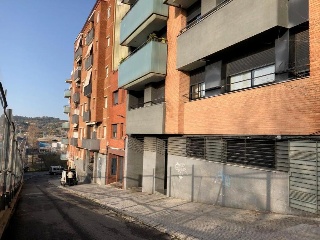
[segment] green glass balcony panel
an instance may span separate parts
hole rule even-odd
[[[70,107],[71,106],[68,105],[64,106],[64,113],[68,114],[69,112],[70,114]]]
[[[70,89],[66,89],[64,92],[64,97],[66,98],[70,98],[71,96],[71,90]]]
[[[145,84],[152,82],[157,82],[163,80],[166,75],[167,57],[167,44],[162,42],[150,41],[143,47],[120,64],[119,71],[119,75],[118,84],[119,88],[123,88],[133,90],[139,90],[143,89]]]
[[[69,129],[70,127],[70,123],[68,122],[64,122],[66,123],[62,123],[62,128],[65,129]]]
[[[60,160],[67,161],[68,159],[68,154],[63,154],[63,152],[60,156]]]
[[[62,144],[68,145],[69,143],[69,142],[68,138],[62,138],[61,141]]]
[[[120,39],[121,45],[129,46],[138,47],[145,42],[148,38],[149,34],[160,30],[166,26],[168,17],[168,5],[163,4],[163,0],[139,0],[132,8],[124,17],[121,22],[120,31]]]

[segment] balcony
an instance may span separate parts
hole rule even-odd
[[[70,141],[70,145],[77,147],[78,147],[78,138],[71,138]]]
[[[144,46],[135,53],[127,58],[125,61],[120,64],[119,69],[119,77],[118,84],[119,88],[134,90],[139,90],[143,89],[145,84],[152,82],[157,82],[163,80],[166,75],[167,51],[167,44],[165,43],[154,41],[150,41]]]
[[[161,30],[168,23],[166,23],[168,16],[168,6],[163,4],[163,0],[139,0],[124,17],[121,22],[120,31],[120,39],[121,45],[129,46],[138,47],[145,42],[150,34],[157,31]]]
[[[79,103],[80,101],[80,94],[81,93],[77,92],[75,93],[74,93],[72,97],[72,101],[75,103]]]
[[[64,98],[70,98],[71,96],[71,90],[70,89],[66,89],[64,92]]]
[[[72,119],[72,124],[79,124],[79,115],[77,114],[73,114]]]
[[[82,56],[82,47],[80,47],[82,46],[78,47],[77,51],[75,53],[74,58],[76,61],[80,59]]]
[[[64,108],[64,113],[69,114],[70,112],[70,106],[69,105],[65,105]]]
[[[121,3],[132,5],[133,4],[137,1],[135,0],[121,0]]]
[[[89,97],[91,96],[92,90],[92,84],[90,80],[90,83],[86,86],[84,88],[84,96]]]
[[[83,114],[83,121],[86,122],[90,122],[91,120],[91,114],[90,109],[89,111],[85,111]]]
[[[98,151],[100,148],[100,140],[96,139],[82,139],[82,148],[83,148],[94,151]]]
[[[70,127],[70,123],[69,122],[66,122],[62,123],[62,128],[65,129],[69,129]]]
[[[93,41],[94,37],[94,29],[92,28],[87,34],[86,39],[85,37],[85,41],[86,45],[88,45]]]
[[[79,82],[81,79],[81,67],[77,67],[74,73],[74,80],[75,82]]]
[[[255,1],[249,0],[233,1],[227,0],[223,4],[219,5],[208,12],[182,30],[177,40],[177,68],[180,70],[190,71],[204,65],[206,57],[254,36],[261,33],[278,26],[283,27],[287,27],[288,23],[288,0],[282,0]]]
[[[196,2],[199,0],[163,0],[163,3],[169,5],[177,7],[180,7],[186,9],[188,8]]]
[[[62,144],[67,145],[69,144],[69,139],[67,138],[62,138],[61,141]]]
[[[164,134],[165,128],[165,102],[155,105],[134,109],[127,112],[127,120],[126,133],[129,134]]]
[[[91,68],[93,64],[93,55],[89,55],[85,60],[85,69],[87,70]]]
[[[62,153],[60,156],[60,160],[67,161],[68,159],[68,154]]]

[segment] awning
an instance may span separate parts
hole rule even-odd
[[[84,86],[85,88],[88,84],[89,85],[91,77],[92,71],[92,69],[90,69],[87,73],[86,78],[84,82]]]
[[[85,57],[88,57],[93,46],[93,42],[91,43],[90,44],[87,49],[87,51]]]
[[[75,53],[77,51],[80,45],[81,39],[82,41],[82,36],[79,36],[79,37],[76,43],[75,48]]]

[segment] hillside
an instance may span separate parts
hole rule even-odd
[[[39,129],[38,136],[39,137],[48,136],[46,135],[55,136],[60,136],[64,134],[65,133],[61,128],[62,123],[66,121],[65,120],[61,120],[58,118],[44,116],[42,117],[30,117],[18,116],[14,116],[13,118],[16,126],[17,132],[22,135],[26,134],[28,131],[29,126],[33,125],[37,127]]]

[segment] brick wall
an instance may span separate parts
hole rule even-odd
[[[169,6],[169,18],[167,24],[168,55],[167,66],[167,74],[165,82],[166,115],[165,129],[165,133],[170,134],[174,134],[183,133],[183,129],[184,109],[185,95],[188,94],[189,84],[189,80],[188,76],[181,72],[176,70],[177,44],[177,36],[182,28],[185,27],[186,23],[185,12],[181,9]]]

